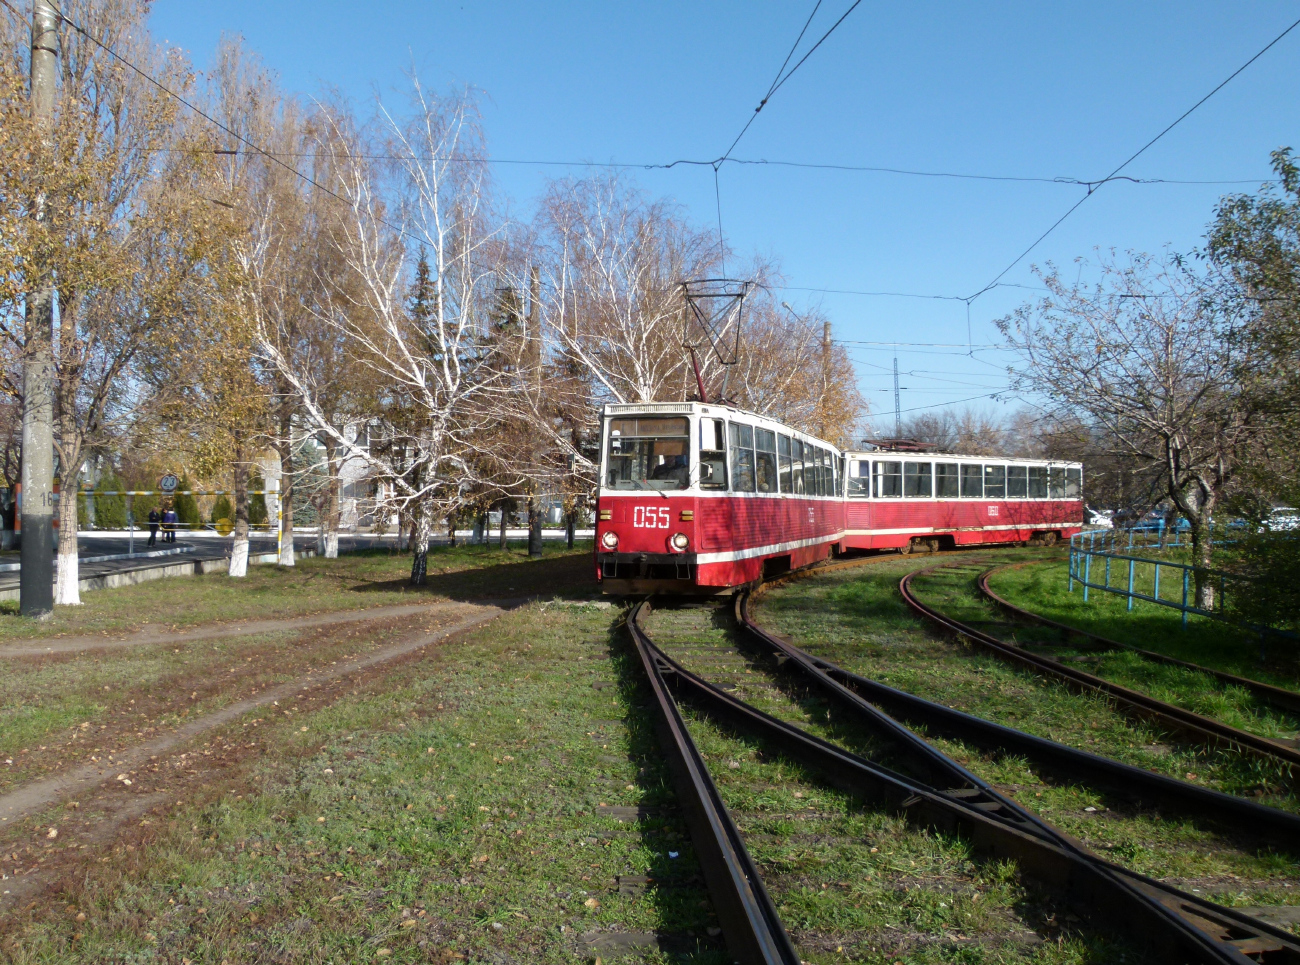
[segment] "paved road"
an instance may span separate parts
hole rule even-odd
[[[186,552],[136,556],[131,558],[103,559],[99,557],[119,557],[128,553],[132,545],[129,535],[121,532],[93,532],[79,533],[80,578],[84,580],[109,574],[195,560],[220,559],[229,555],[232,539],[210,532],[178,535],[175,543],[158,542],[154,547],[147,546],[147,535],[136,534],[134,548],[135,554],[150,554],[164,550],[184,550]],[[0,559],[0,599],[12,597],[19,584],[18,553],[6,553]],[[378,537],[363,535],[340,535],[340,551],[344,553],[358,549],[385,546],[397,549],[397,536]],[[250,551],[252,555],[275,553],[276,539],[259,534],[250,540]],[[293,539],[298,553],[316,549],[317,541],[315,534],[298,534]],[[511,529],[507,531],[508,539],[516,543],[527,538],[527,530]],[[564,538],[563,531],[544,531],[544,538],[550,541]],[[458,531],[458,540],[467,541],[472,537],[472,530]],[[431,540],[433,546],[447,544],[446,536]],[[578,532],[579,539],[592,539],[590,530]],[[493,532],[493,546],[498,535]]]

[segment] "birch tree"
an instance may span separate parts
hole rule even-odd
[[[500,280],[507,229],[492,207],[481,119],[468,91],[438,96],[412,77],[411,111],[403,117],[381,106],[372,130],[358,131],[339,112],[326,112],[329,152],[333,159],[329,185],[345,206],[333,243],[353,282],[330,290],[329,312],[318,312],[319,321],[333,328],[375,386],[375,412],[367,446],[361,444],[336,423],[325,397],[329,373],[298,364],[286,350],[282,327],[269,318],[259,331],[259,352],[296,395],[305,424],[321,438],[331,438],[340,453],[364,466],[368,477],[381,484],[380,510],[411,516],[415,531],[411,583],[425,583],[427,549],[435,519],[445,518],[466,503],[476,482],[477,433],[490,422],[499,386],[491,374],[475,364],[486,318]],[[409,310],[407,298],[417,245],[427,250],[433,298],[427,318],[417,319]],[[373,154],[397,158],[385,167],[367,159]]]

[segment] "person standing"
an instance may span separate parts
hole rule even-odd
[[[149,537],[147,545],[152,546],[156,544],[157,535],[161,518],[158,509],[155,507],[150,509],[148,516]]]
[[[164,534],[164,542],[169,542],[174,543],[176,539],[176,525],[179,520],[174,508],[170,507],[163,513],[162,522]]]

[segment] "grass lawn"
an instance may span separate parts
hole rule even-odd
[[[633,951],[647,962],[725,963],[717,925],[663,768],[616,607],[590,602],[589,555],[534,564],[484,556],[478,576],[462,572],[459,593],[520,594],[550,587],[578,599],[525,604],[481,628],[346,681],[337,690],[236,721],[138,774],[130,787],[116,781],[0,832],[0,892],[30,867],[51,880],[45,891],[15,907],[0,902],[0,961],[8,963],[160,962],[195,965],[276,962],[585,962],[645,943],[639,936],[655,935],[671,953],[652,946]],[[381,581],[399,577],[402,560],[369,559],[322,564],[318,585],[361,589],[367,577],[340,572],[351,565]],[[161,656],[134,648],[100,655],[144,676]],[[375,644],[355,625],[353,639],[298,642],[324,655]],[[230,613],[233,580],[198,592],[216,614]],[[238,654],[189,667],[190,680],[224,672]],[[57,682],[47,681],[46,701],[58,703]],[[291,643],[282,639],[275,661],[290,655]],[[288,578],[307,583],[307,566]],[[154,591],[148,584],[116,593]]]
[[[293,679],[313,667],[367,653],[402,631],[420,624],[420,616],[374,623],[271,632],[211,640],[162,641],[128,649],[82,651],[32,659],[0,659],[0,791],[77,761],[87,761],[134,733],[148,737],[263,688]],[[114,590],[87,593],[82,607],[59,607],[51,620],[40,623],[13,615],[0,616],[0,647],[17,640],[119,633],[133,626],[164,632],[232,619],[285,617],[374,607],[591,590],[589,549],[566,553],[555,548],[541,561],[529,561],[524,550],[501,551],[459,546],[429,553],[429,586],[419,589],[404,585],[411,557],[383,552],[302,561],[296,568],[251,567],[246,581],[235,581],[221,574],[163,579]]]
[[[821,657],[904,690],[1001,723],[1149,769],[1258,799],[1291,810],[1300,810],[1300,802],[1282,788],[1279,773],[1228,752],[1175,743],[1152,728],[1129,722],[1100,699],[1072,694],[1063,687],[956,644],[935,638],[918,623],[897,593],[897,582],[905,571],[932,565],[934,560],[899,560],[804,580],[764,595],[756,614],[759,621]],[[958,741],[936,740],[947,753],[1059,827],[1129,867],[1234,905],[1300,903],[1295,891],[1300,875],[1294,856],[1273,851],[1226,828],[1213,828],[1137,810],[1090,787],[1057,783],[1040,775],[1023,758],[991,756]],[[1024,553],[1003,552],[979,555],[988,559],[1024,559]],[[926,582],[919,577],[914,585],[924,597]]]
[[[1191,616],[1185,628],[1178,611],[1137,599],[1129,612],[1125,598],[1093,589],[1084,603],[1081,588],[1077,583],[1073,593],[1069,592],[1067,561],[1062,559],[1022,568],[1001,570],[990,578],[990,587],[1007,601],[1042,616],[1127,644],[1295,690],[1298,682],[1297,664],[1289,645],[1275,642],[1261,648],[1260,635],[1203,617]],[[1112,576],[1114,585],[1126,584],[1127,569]],[[1143,578],[1150,582],[1149,566]],[[1098,581],[1099,565],[1092,578]],[[1162,586],[1162,596],[1168,595]]]

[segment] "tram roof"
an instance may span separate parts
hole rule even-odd
[[[876,449],[845,449],[842,454],[847,458],[881,458],[904,459],[908,461],[941,461],[954,460],[1033,465],[1049,465],[1053,467],[1082,468],[1082,462],[1042,458],[1009,456],[990,454],[968,454],[930,450],[874,448]]]
[[[628,417],[642,414],[653,415],[692,415],[696,414],[719,415],[729,414],[739,416],[757,425],[801,437],[838,452],[842,451],[838,446],[824,440],[812,433],[797,429],[776,419],[725,403],[706,403],[694,401],[690,402],[606,403],[602,409],[605,417],[621,416]]]

